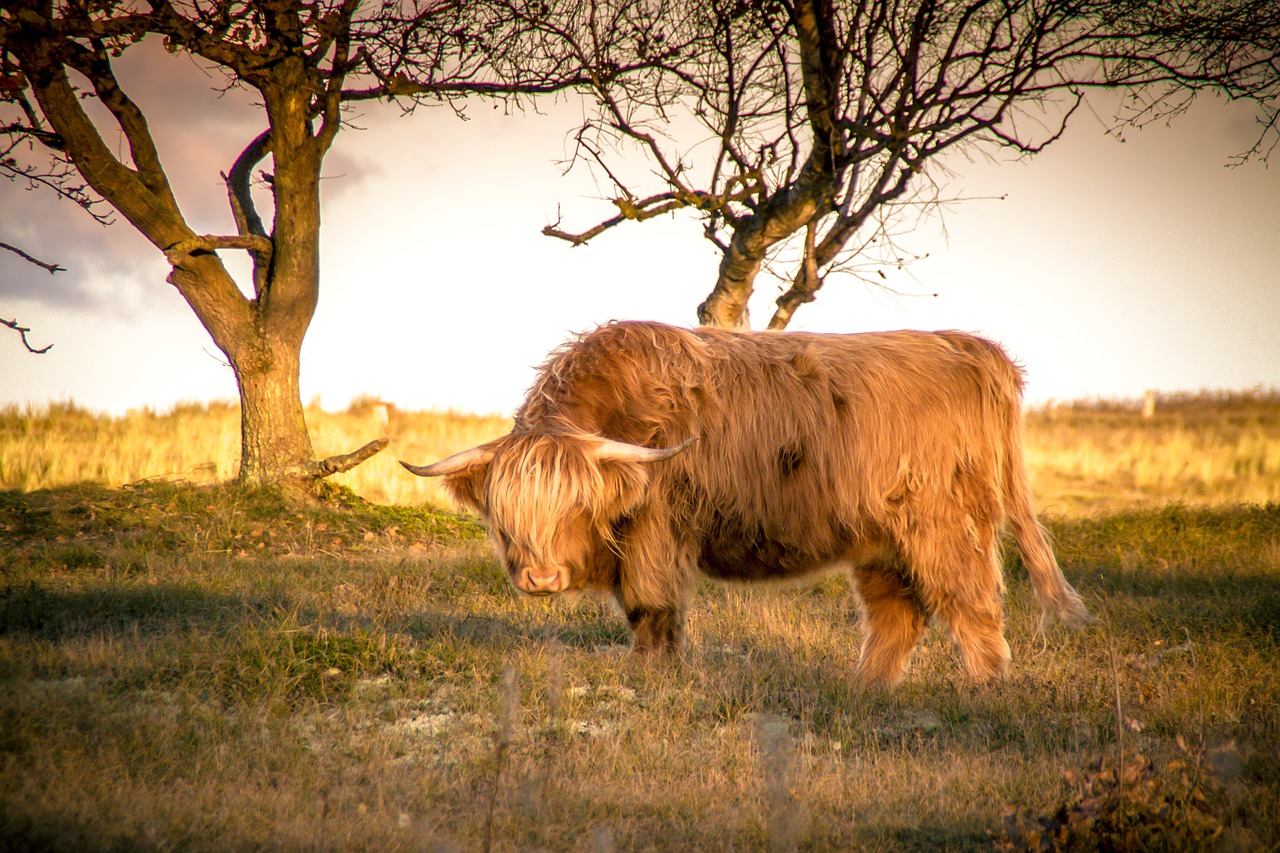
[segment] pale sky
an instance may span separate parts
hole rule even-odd
[[[837,332],[904,328],[968,330],[1000,341],[1027,370],[1029,402],[1088,397],[1137,397],[1145,391],[1280,387],[1280,164],[1225,168],[1231,156],[1252,144],[1254,128],[1247,108],[1205,100],[1172,124],[1108,138],[1096,117],[1080,114],[1061,141],[1025,163],[952,160],[947,196],[969,196],[902,238],[903,249],[928,257],[887,276],[896,294],[833,275],[817,302],[799,309],[790,328]],[[638,318],[688,325],[713,282],[718,254],[691,217],[628,224],[579,249],[543,236],[540,228],[562,216],[565,228],[579,231],[614,212],[586,173],[561,175],[573,105],[547,105],[547,115],[512,115],[475,101],[465,123],[443,108],[402,119],[395,108],[367,107],[357,122],[364,131],[343,131],[326,163],[321,302],[303,349],[302,396],[337,410],[358,394],[372,394],[402,407],[509,413],[518,405],[538,363],[568,335],[611,319]],[[31,327],[34,345],[54,344],[46,356],[26,354],[17,335],[0,328],[0,404],[37,405],[66,400],[114,414],[144,406],[165,410],[176,402],[236,398],[233,374],[172,286],[162,256],[124,222],[103,230],[70,203],[0,184],[0,238],[69,269],[54,276],[0,253],[0,316]],[[156,53],[132,69],[136,98],[147,110],[192,226],[207,234],[233,231],[219,173],[263,126],[243,97],[217,98],[201,89],[210,82],[192,63]],[[762,277],[751,313],[757,325],[766,322],[778,289]]]

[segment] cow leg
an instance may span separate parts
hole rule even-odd
[[[635,652],[643,654],[655,653],[670,657],[677,656],[683,649],[685,638],[685,606],[695,566],[693,544],[676,538],[671,533],[673,526],[664,503],[652,500],[643,508],[636,512],[620,532],[620,568],[614,593],[632,628]]]
[[[918,598],[899,573],[884,565],[873,564],[854,568],[861,605],[864,636],[860,652],[859,677],[864,684],[892,687],[902,678],[908,659],[925,629],[926,615]]]
[[[960,651],[966,676],[977,683],[1004,675],[1010,659],[1010,651],[1003,634],[1003,584],[994,527],[967,516],[962,524],[933,526],[934,535],[919,544],[911,561],[912,575],[930,612],[943,622]]]
[[[633,632],[635,652],[641,654],[657,654],[667,657],[673,657],[679,654],[683,647],[685,635],[685,616],[682,608],[673,607],[657,609],[645,608],[634,608],[627,611],[627,617]]]
[[[996,678],[1006,673],[1011,655],[1008,645],[1003,635],[1002,608],[998,602],[979,602],[966,605],[958,603],[950,612],[940,611],[939,616],[946,621],[953,639],[960,650],[966,675],[971,681],[982,682]]]

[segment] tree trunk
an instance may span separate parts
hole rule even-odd
[[[307,296],[318,288],[318,271],[314,265],[303,264],[302,282],[271,277],[279,293],[302,293],[301,297],[286,304],[294,310],[281,310],[281,302],[275,303],[275,312],[261,300],[217,301],[210,306],[200,296],[215,289],[213,284],[227,274],[214,253],[185,257],[169,278],[188,299],[216,344],[227,357],[235,374],[241,405],[241,458],[238,482],[251,485],[277,484],[293,490],[308,490],[320,479],[352,468],[386,447],[387,439],[379,438],[352,452],[317,460],[308,431],[300,391],[300,351],[316,300]],[[238,324],[224,322],[223,312],[237,313],[238,306],[249,309]]]
[[[744,222],[736,227],[720,265],[715,285],[711,293],[698,309],[699,322],[703,325],[742,330],[750,330],[748,303],[754,289],[754,283],[770,249],[830,210],[828,174],[819,166],[814,166],[812,156],[801,179],[794,188],[779,193],[757,213],[744,218]]]
[[[241,458],[239,482],[255,485],[293,480],[307,481],[315,478],[316,459],[305,421],[299,386],[299,349],[278,340],[258,342],[251,356],[233,362],[241,403]]]
[[[180,291],[233,369],[240,397],[242,446],[239,480],[250,485],[316,478],[317,463],[307,429],[301,401],[299,378],[300,348],[311,316],[306,299],[303,310],[287,312],[271,301],[246,299],[237,289],[216,252],[202,250],[177,252],[167,252],[174,265],[168,280]],[[271,276],[271,286],[284,285],[278,272]],[[297,289],[280,286],[282,291]]]
[[[715,286],[705,301],[698,306],[698,317],[700,325],[745,331],[750,330],[749,300],[754,290],[754,282],[763,261],[764,251],[753,251],[752,241],[748,239],[744,229],[734,234],[720,264]]]

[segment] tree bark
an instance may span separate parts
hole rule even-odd
[[[753,292],[755,280],[770,249],[796,232],[831,210],[829,172],[811,158],[796,186],[776,196],[758,213],[744,220],[742,225],[736,227],[720,265],[716,283],[710,295],[698,308],[699,322],[704,325],[743,330],[750,329],[748,302]]]
[[[740,233],[735,233],[720,263],[716,283],[706,300],[699,305],[697,311],[700,325],[745,331],[750,330],[749,300],[754,290],[754,283],[764,259],[764,251],[756,251],[749,241],[741,238]]]
[[[241,403],[241,461],[238,479],[243,483],[255,485],[292,480],[304,481],[315,477],[315,455],[306,426],[299,385],[299,358],[297,349],[285,343],[264,339],[252,348],[252,355],[233,364]]]

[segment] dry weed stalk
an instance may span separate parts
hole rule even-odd
[[[768,825],[768,845],[770,850],[780,853],[797,850],[804,828],[804,809],[792,791],[794,751],[787,720],[765,713],[756,719],[757,731],[760,740],[761,770],[764,779]]]
[[[499,689],[498,725],[494,735],[494,768],[485,821],[483,849],[488,853],[492,848],[493,822],[497,798],[501,787],[502,777],[508,751],[515,737],[519,724],[521,710],[518,685],[518,672],[512,664],[506,662],[501,670]]]

